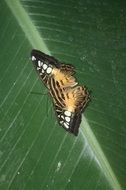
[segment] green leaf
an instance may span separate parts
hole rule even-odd
[[[125,93],[126,77],[126,25],[125,2],[121,1],[86,1],[82,0],[74,1],[60,1],[56,0],[50,1],[20,0],[22,1],[6,0],[0,3],[1,14],[0,41],[1,43],[0,64],[0,189],[5,190],[38,190],[42,189],[61,190],[118,190],[126,189],[126,132],[125,121],[126,111],[125,107],[126,103]],[[46,89],[39,79],[29,58],[33,47],[51,55],[64,62],[73,64],[76,69],[76,76],[79,83],[87,86],[92,91],[91,96],[91,101],[83,116],[78,137],[69,134],[57,124],[56,117],[50,97],[45,95]],[[37,93],[43,93],[39,96]]]

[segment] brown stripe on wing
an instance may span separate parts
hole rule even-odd
[[[57,80],[56,82],[52,77],[53,86],[56,92],[55,94],[57,95],[55,97],[57,101],[57,98],[60,102],[60,104],[61,102],[64,107],[65,105],[63,99],[63,95],[62,90],[59,85],[56,84],[59,84]]]
[[[66,105],[65,104],[64,102],[61,93],[62,95],[62,91],[61,88],[58,87],[55,80],[51,77],[49,82],[50,84],[50,90],[49,90],[54,102],[54,104],[56,104],[61,108],[62,108]]]
[[[56,81],[57,88],[59,89],[61,98],[64,100],[65,100],[64,92],[63,91],[63,87],[62,89],[58,81]]]
[[[47,87],[48,77],[45,73],[45,75],[43,74],[44,75],[40,75],[40,77],[42,80],[45,86]]]
[[[80,91],[83,96],[83,97],[81,101],[78,105],[78,109],[82,112],[84,111],[84,109],[87,105],[90,100],[90,95],[88,91],[84,86],[80,86]]]
[[[74,68],[72,65],[68,64],[61,64],[60,69],[61,71],[67,74],[72,75],[75,73]]]

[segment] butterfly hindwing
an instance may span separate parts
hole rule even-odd
[[[67,131],[74,134],[76,137],[78,133],[81,120],[81,113],[71,112],[67,110],[63,110],[59,108],[56,107],[56,113],[58,121],[59,124]]]
[[[81,121],[82,113],[89,100],[89,96],[88,92],[84,87],[80,86],[76,86],[76,87],[68,89],[62,89],[62,93],[63,93],[65,98],[60,101],[60,103],[63,102],[64,104],[62,107],[57,100],[58,99],[56,99],[54,104],[59,124],[66,130],[72,133],[76,136],[78,133],[79,128]]]

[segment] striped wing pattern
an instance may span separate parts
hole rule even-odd
[[[72,133],[76,136],[78,133],[79,128],[81,121],[82,113],[89,100],[89,94],[85,87],[81,86],[79,86],[74,76],[73,76],[75,72],[73,66],[71,65],[62,63],[57,60],[53,57],[45,54],[37,50],[32,50],[31,55],[31,56],[34,66],[43,82],[48,89],[51,96],[53,100],[54,105],[59,124],[66,130],[71,133]]]

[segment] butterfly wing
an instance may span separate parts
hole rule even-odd
[[[66,83],[66,81],[63,81],[59,79],[64,79],[65,74],[69,79],[71,76],[71,82],[73,78],[71,75],[74,74],[74,67],[72,65],[68,64],[64,64],[60,62],[56,59],[55,58],[44,53],[38,50],[33,49],[31,53],[31,58],[35,68],[41,79],[48,88],[50,84],[49,85],[48,79],[51,77],[56,78],[54,79],[62,83]]]
[[[48,78],[52,76],[52,72],[54,68],[56,68],[60,67],[60,65],[55,58],[52,57],[47,55],[40,51],[36,50],[32,50],[31,54],[31,58],[34,66],[35,68],[35,69],[39,75],[41,80],[42,80],[46,87],[49,87],[47,86],[48,82]]]
[[[59,68],[61,64],[60,63],[59,61],[52,56],[50,56],[38,50],[33,49],[31,53],[31,56],[32,60],[36,60],[36,61],[40,60],[44,62],[48,63],[53,66]]]
[[[59,94],[63,93],[64,94],[64,98],[62,98],[61,97],[60,102],[58,98],[55,98],[55,102],[54,102],[56,114],[58,119],[59,124],[66,130],[71,133],[73,133],[76,137],[77,135],[79,130],[80,122],[81,124],[82,113],[89,100],[89,94],[85,87],[77,86],[76,87],[67,89],[62,89],[61,87],[61,92],[59,92]]]
[[[66,130],[75,135],[77,135],[81,120],[82,114],[83,111],[89,100],[89,94],[87,90],[83,87],[78,85],[74,76],[74,68],[73,66],[68,64],[64,64],[60,62],[53,57],[45,54],[40,51],[36,50],[32,50],[31,55],[31,56],[34,66],[38,73],[41,79],[44,83],[46,87],[47,87],[52,98],[57,116],[59,124]]]
[[[59,125],[60,125],[67,131],[74,134],[76,137],[78,134],[79,128],[81,121],[81,113],[71,112],[68,110],[62,109],[59,107],[55,106],[55,108],[58,120]]]

